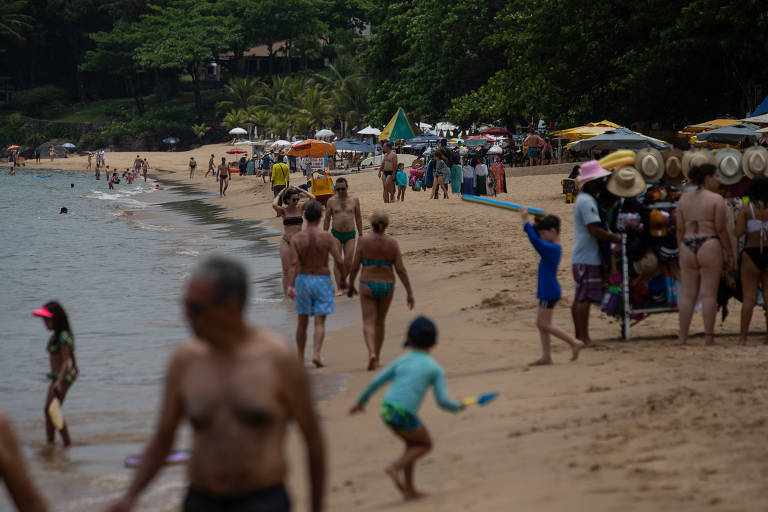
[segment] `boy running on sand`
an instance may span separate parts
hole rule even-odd
[[[431,450],[432,442],[428,432],[417,416],[420,405],[429,387],[433,385],[436,401],[441,408],[454,412],[463,410],[464,406],[448,397],[443,368],[428,354],[437,342],[437,330],[435,324],[425,317],[421,316],[413,321],[408,330],[406,345],[411,348],[409,352],[401,356],[389,365],[370,382],[351,409],[350,414],[362,412],[367,401],[374,392],[388,381],[393,381],[384,399],[381,408],[381,418],[405,444],[405,451],[402,456],[387,467],[385,471],[392,479],[406,500],[417,499],[426,495],[414,489],[414,462]],[[402,470],[404,479],[399,476]]]
[[[561,328],[552,324],[552,319],[554,306],[561,299],[561,289],[557,279],[557,272],[562,253],[562,249],[559,242],[560,219],[553,215],[547,215],[537,222],[535,228],[528,221],[528,213],[526,207],[521,207],[520,211],[525,230],[530,241],[541,257],[538,270],[537,298],[539,302],[537,325],[540,334],[542,349],[542,357],[530,364],[531,366],[546,365],[552,364],[550,345],[550,334],[565,341],[570,345],[572,352],[571,362],[578,358],[580,350],[584,347],[584,343],[570,335]]]

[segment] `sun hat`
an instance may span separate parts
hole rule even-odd
[[[721,183],[725,185],[732,185],[738,183],[743,177],[743,172],[741,164],[742,155],[738,150],[731,148],[725,148],[717,151],[715,157],[717,162],[718,174]]]
[[[717,167],[717,162],[713,152],[705,149],[696,149],[685,152],[682,159],[682,171],[685,178],[687,179],[692,168],[707,164]]]
[[[43,318],[53,318],[53,314],[45,307],[42,307],[32,312],[32,315],[35,316]]]
[[[641,259],[635,262],[634,265],[635,271],[641,276],[645,278],[651,278],[659,275],[662,269],[660,267],[658,258],[652,250],[648,249]]]
[[[683,183],[682,164],[683,151],[674,147],[666,150],[661,153],[664,162],[665,170],[664,181],[672,186],[679,187]]]
[[[745,174],[750,178],[752,178],[757,175],[768,175],[768,149],[760,146],[751,146],[745,150],[742,159],[742,167]]]
[[[600,166],[599,162],[596,160],[592,160],[581,164],[581,171],[577,181],[582,185],[594,180],[606,177],[611,175],[611,173]]]
[[[646,182],[654,182],[659,180],[663,177],[665,170],[664,161],[661,154],[658,150],[651,148],[645,148],[638,151],[635,158],[635,168],[640,171]]]
[[[635,168],[629,166],[625,166],[615,170],[609,179],[605,188],[615,196],[627,198],[634,197],[645,191],[646,187],[646,183],[641,173]]]

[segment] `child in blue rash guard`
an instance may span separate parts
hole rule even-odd
[[[419,407],[430,386],[433,386],[436,400],[441,408],[454,412],[462,410],[464,406],[448,397],[443,368],[428,354],[437,342],[437,332],[435,324],[425,317],[421,316],[413,321],[408,330],[406,346],[411,347],[410,351],[396,359],[374,378],[360,395],[350,414],[362,412],[367,401],[376,390],[390,380],[392,383],[384,398],[381,409],[381,418],[405,444],[405,451],[401,457],[386,468],[386,472],[392,479],[407,501],[425,496],[414,488],[414,462],[431,450],[432,442],[427,430],[418,417]],[[404,480],[399,476],[403,470]]]
[[[580,350],[584,347],[584,343],[570,335],[561,328],[552,323],[553,310],[555,305],[561,298],[561,289],[557,279],[557,272],[562,253],[562,249],[559,243],[560,220],[556,216],[548,215],[539,220],[534,228],[528,221],[528,213],[526,208],[522,207],[520,211],[524,225],[524,229],[530,241],[541,257],[538,269],[537,298],[539,302],[537,321],[542,347],[542,357],[530,364],[534,366],[552,364],[550,345],[550,334],[565,341],[570,345],[572,352],[571,362],[578,358]]]

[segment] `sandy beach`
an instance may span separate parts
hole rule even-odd
[[[382,470],[403,447],[380,421],[377,409],[384,392],[374,396],[364,415],[351,417],[346,413],[373,374],[364,370],[367,360],[360,322],[338,330],[331,317],[323,356],[328,367],[312,371],[347,375],[345,391],[317,404],[328,446],[329,462],[327,511],[391,510],[426,511],[564,511],[763,510],[768,497],[768,448],[764,440],[768,427],[768,415],[761,410],[768,401],[768,385],[761,383],[768,367],[768,346],[764,346],[765,320],[756,311],[749,347],[736,347],[740,304],[732,299],[728,318],[717,326],[719,347],[703,347],[701,315],[695,315],[690,347],[674,347],[678,318],[676,314],[654,315],[632,328],[632,341],[621,341],[619,324],[593,309],[589,329],[598,346],[583,351],[578,362],[568,363],[569,350],[565,343],[553,339],[554,366],[530,368],[526,365],[539,356],[535,292],[538,257],[524,234],[518,213],[463,202],[456,194],[447,200],[430,200],[427,193],[408,191],[404,203],[383,204],[376,173],[347,176],[352,194],[360,198],[364,219],[376,208],[388,211],[392,222],[388,232],[398,240],[415,290],[416,308],[408,311],[403,287],[398,283],[389,315],[382,362],[387,363],[400,354],[406,326],[416,314],[425,314],[437,321],[441,339],[433,354],[446,370],[450,395],[456,398],[497,390],[501,397],[486,407],[473,407],[455,415],[438,410],[432,398],[426,398],[420,415],[435,440],[434,450],[417,465],[416,485],[431,495],[426,500],[404,503]],[[555,322],[572,332],[570,254],[573,241],[572,205],[564,204],[560,183],[573,164],[507,170],[508,191],[498,198],[544,209],[561,217],[563,254],[559,275],[565,296],[555,311]],[[185,152],[140,153],[150,162],[150,174],[219,192],[215,177],[203,178],[211,152],[218,161],[231,146],[220,143]],[[263,221],[278,230],[269,187],[260,177],[233,177],[226,197],[209,200],[227,208],[231,217]],[[292,472],[289,483],[298,510],[306,510],[307,495],[303,447],[294,431],[289,441]],[[86,169],[85,156],[26,164],[28,168]],[[107,153],[107,165],[120,171],[131,165],[137,153]],[[198,162],[195,178],[189,181],[187,163],[191,154]]]

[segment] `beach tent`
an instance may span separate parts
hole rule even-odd
[[[415,137],[415,131],[401,106],[397,111],[383,130],[379,136],[379,141],[391,141],[403,139],[411,139]]]
[[[619,125],[607,120],[603,120],[601,121],[587,124],[583,126],[576,127],[553,132],[551,135],[564,138],[573,141],[581,140],[600,135],[608,131],[619,128]]]
[[[592,149],[597,150],[630,149],[641,149],[649,147],[661,150],[667,149],[671,146],[666,142],[637,133],[625,127],[619,127],[599,135],[594,136],[587,139],[569,143],[567,147],[571,150],[579,152]]]
[[[741,123],[712,130],[697,134],[693,139],[692,143],[702,141],[729,144],[737,144],[746,142],[750,139],[757,139],[760,137],[756,131],[758,127],[748,123]]]

